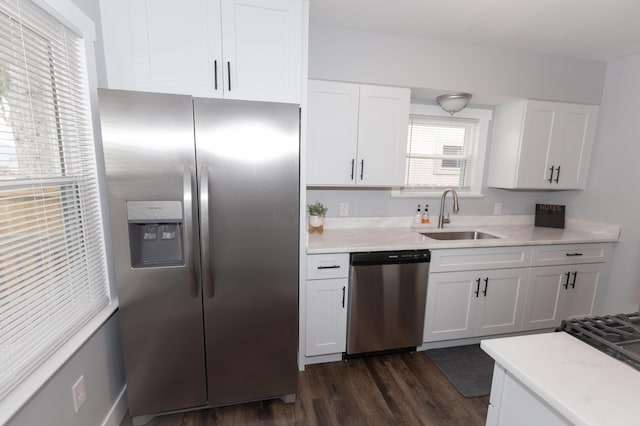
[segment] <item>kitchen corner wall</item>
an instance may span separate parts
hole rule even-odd
[[[603,100],[600,110],[590,171],[586,191],[553,194],[550,201],[567,204],[567,214],[573,217],[622,225],[622,237],[620,242],[615,245],[611,262],[611,270],[608,281],[610,285],[603,311],[612,314],[639,310],[640,300],[640,208],[640,197],[638,197],[638,182],[640,182],[640,170],[638,163],[640,156],[640,135],[638,127],[640,90],[640,53],[608,63]]]
[[[478,95],[512,98],[530,98],[592,104],[601,104],[607,63],[485,47],[468,44],[344,29],[312,24],[310,31],[309,66],[310,78],[418,88],[465,91]],[[351,216],[412,216],[418,204],[428,203],[432,217],[440,209],[440,197],[424,199],[391,198],[389,189],[314,189],[307,190],[308,202],[320,201],[329,207],[328,217],[338,216],[340,202],[349,202]],[[548,203],[551,197],[560,203],[572,193],[567,191],[555,195],[542,191],[515,191],[487,188],[483,185],[484,198],[465,198],[461,200],[461,215],[493,215],[495,203],[503,203],[503,214],[533,214],[536,203]],[[490,152],[488,148],[485,166],[485,181],[488,168],[500,166],[491,163]],[[488,146],[492,142],[489,133]]]

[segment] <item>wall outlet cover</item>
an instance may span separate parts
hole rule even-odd
[[[72,391],[74,408],[77,414],[82,405],[86,402],[87,398],[86,385],[85,387],[84,375],[81,375],[74,385],[72,387]]]

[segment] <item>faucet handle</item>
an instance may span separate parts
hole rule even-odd
[[[449,212],[446,212],[446,216],[443,219],[443,223],[445,224],[449,224],[450,222],[450,216]]]

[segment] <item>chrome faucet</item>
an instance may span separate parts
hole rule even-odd
[[[445,218],[444,214],[444,210],[446,198],[447,193],[451,192],[453,197],[453,211],[458,213],[460,209],[459,205],[457,192],[453,189],[449,188],[444,191],[441,198],[441,203],[440,212],[438,218],[438,223],[437,228],[442,230],[444,223],[450,223],[449,215]]]

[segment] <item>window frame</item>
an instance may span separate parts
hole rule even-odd
[[[98,209],[104,226],[102,231],[106,255],[105,259],[108,290],[111,297],[111,302],[94,315],[89,321],[72,335],[28,376],[0,401],[0,424],[4,424],[10,420],[73,356],[116,312],[118,304],[113,268],[112,250],[110,240],[110,226],[108,221],[106,180],[102,150],[101,133],[99,123],[96,58],[95,53],[96,35],[94,22],[76,5],[71,0],[31,0],[36,4],[72,31],[81,39],[82,75],[83,80],[82,84],[86,89],[83,94],[85,103],[90,109],[87,113],[94,144],[99,203]]]
[[[468,107],[463,110],[455,114],[453,118],[459,118],[474,119],[478,120],[478,139],[476,148],[477,152],[474,162],[470,191],[459,191],[458,196],[465,198],[477,198],[485,196],[482,192],[488,136],[489,129],[493,115],[493,109],[472,108]],[[391,197],[398,198],[413,198],[438,197],[442,195],[442,191],[426,190],[404,190],[404,187],[396,186],[391,189]],[[415,103],[410,103],[410,115],[420,115],[442,117],[452,117],[438,105],[431,105]]]

